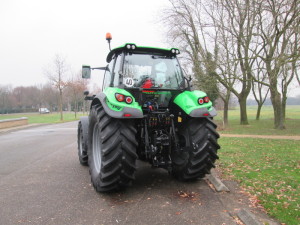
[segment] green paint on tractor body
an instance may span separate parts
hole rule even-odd
[[[136,109],[140,111],[142,111],[141,107],[132,95],[132,94],[124,89],[117,88],[111,87],[109,87],[104,90],[104,94],[106,95],[106,102],[108,106],[111,110],[118,111],[122,111],[124,107],[126,107]],[[131,104],[127,104],[125,101],[121,102],[117,101],[116,97],[114,96],[117,94],[121,94],[125,96],[126,97],[131,97],[133,100]]]
[[[200,108],[207,108],[208,111],[211,111],[212,107],[212,103],[210,100],[208,103],[204,103],[201,105],[199,105],[198,100],[199,98],[203,98],[207,96],[206,93],[198,90],[194,90],[196,91],[186,91],[180,94],[174,99],[174,103],[178,105],[185,113],[189,115],[193,110]]]

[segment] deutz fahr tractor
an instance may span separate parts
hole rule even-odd
[[[217,113],[206,93],[198,90],[192,90],[190,83],[190,78],[185,77],[176,56],[180,53],[178,48],[166,49],[151,47],[138,46],[132,43],[127,43],[110,51],[106,60],[108,65],[104,67],[91,68],[85,64],[82,69],[82,78],[90,78],[91,70],[96,69],[104,70],[102,92],[96,95],[91,96],[86,92],[85,100],[91,100],[91,104],[89,116],[81,117],[78,126],[78,152],[80,164],[89,166],[92,184],[98,192],[106,192],[118,190],[130,185],[135,178],[136,164],[137,159],[148,162],[154,167],[165,169],[178,180],[189,181],[204,177],[214,167],[214,163],[217,158],[217,151],[220,147],[217,142],[219,135],[216,131],[216,126],[212,120]],[[110,47],[111,37],[108,32],[107,39]]]

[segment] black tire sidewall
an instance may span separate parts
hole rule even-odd
[[[90,174],[91,174],[92,183],[98,183],[100,180],[101,169],[99,173],[98,173],[96,169],[95,169],[93,153],[93,142],[94,128],[95,126],[99,126],[99,122],[97,118],[97,111],[96,106],[93,106],[93,107],[91,110],[89,118],[89,127],[88,146],[88,158]]]
[[[87,154],[87,144],[84,140],[83,135],[83,131],[82,124],[79,120],[78,127],[77,135],[78,149],[78,154],[79,160],[82,165],[88,165]]]

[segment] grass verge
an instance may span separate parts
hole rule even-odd
[[[239,134],[260,135],[273,135],[296,136],[300,135],[300,119],[294,119],[286,120],[285,124],[286,128],[287,129],[281,130],[274,129],[274,124],[273,120],[269,119],[262,119],[258,121],[256,120],[249,120],[249,125],[241,125],[239,124],[239,120],[231,120],[229,125],[230,126],[225,129],[221,128],[223,127],[221,121],[215,121],[218,125],[218,130],[222,135],[222,133],[227,134]]]
[[[253,106],[248,106],[247,108],[249,125],[240,125],[239,116],[239,107],[233,110],[229,110],[229,126],[224,129],[222,121],[223,113],[222,111],[218,111],[218,116],[214,118],[218,125],[219,133],[240,134],[265,135],[300,135],[300,106],[287,106],[286,111],[286,119],[285,123],[286,129],[282,130],[278,130],[274,129],[274,122],[273,118],[274,118],[272,106],[264,106],[262,109],[261,116],[260,120],[255,120],[257,107]]]
[[[220,160],[218,165],[225,177],[239,181],[243,188],[252,195],[257,198],[260,204],[264,206],[268,213],[280,221],[287,224],[300,224],[300,150],[299,152],[300,141],[280,140],[260,139],[242,138],[244,139],[230,138],[222,138],[219,142],[222,147],[220,154]]]
[[[33,113],[17,114],[0,115],[0,120],[7,119],[18,118],[23,117],[27,117],[28,119],[29,124],[38,123],[57,123],[73,121],[77,120],[84,114],[77,114],[77,116],[75,119],[75,113],[70,113],[68,112],[63,114],[63,121],[60,120],[60,113],[41,114],[37,113]]]

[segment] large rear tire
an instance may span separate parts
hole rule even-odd
[[[136,129],[134,125],[134,121],[126,119],[115,119],[106,114],[102,106],[100,104],[92,107],[90,115],[89,130],[89,145],[88,155],[91,178],[92,183],[95,189],[99,192],[106,192],[118,190],[130,185],[134,179],[134,173],[135,175],[137,154],[136,155],[137,142],[135,137],[136,133]]]
[[[187,151],[179,152],[174,151],[172,154],[173,169],[172,172],[175,177],[180,180],[185,181],[193,180],[204,177],[206,174],[210,173],[211,168],[215,167],[214,163],[217,158],[218,160],[217,151],[220,147],[217,142],[219,135],[216,131],[216,126],[211,119],[207,118],[203,118],[199,119],[193,119],[189,120],[179,132],[179,138],[180,142]]]

